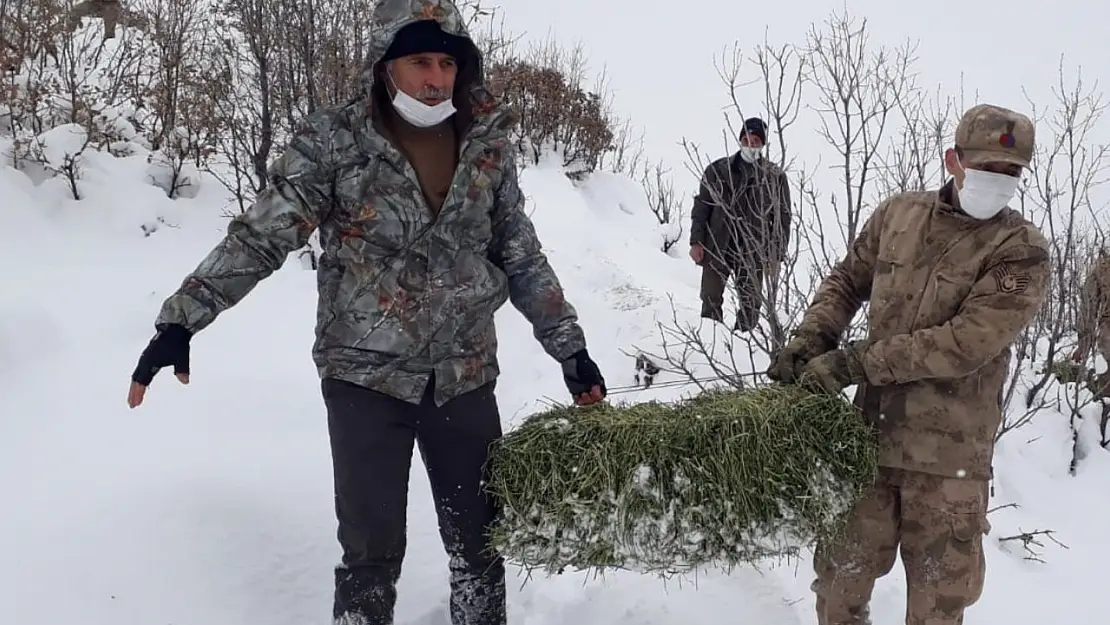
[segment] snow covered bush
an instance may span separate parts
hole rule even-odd
[[[150,183],[163,188],[170,197],[195,195],[199,172],[212,152],[210,139],[218,133],[211,115],[204,115],[204,108],[212,99],[206,84],[203,9],[186,0],[138,0],[125,9],[107,7],[110,3],[39,0],[2,0],[6,5],[3,31],[20,35],[19,40],[6,39],[6,72],[0,92],[0,133],[11,138],[10,163],[40,183],[51,176],[64,176],[75,199],[80,199],[81,155],[88,149],[104,151],[119,157],[146,153],[152,166]]]

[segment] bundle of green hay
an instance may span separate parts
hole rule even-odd
[[[654,402],[635,405],[555,408],[533,415],[491,449],[489,490],[504,507],[503,517],[491,532],[494,545],[506,559],[531,570],[545,571],[622,569],[668,575],[706,566],[727,568],[792,555],[820,538],[832,538],[841,528],[846,513],[875,478],[877,459],[876,435],[846,397],[812,393],[799,386],[775,385],[740,391],[712,391],[674,405]]]

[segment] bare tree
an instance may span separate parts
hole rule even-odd
[[[822,30],[812,27],[807,37],[808,81],[813,87],[818,104],[813,107],[820,115],[821,125],[819,132],[836,152],[839,162],[833,167],[841,171],[842,195],[830,196],[833,211],[842,222],[843,245],[847,246],[856,237],[867,209],[872,207],[869,186],[873,179],[884,137],[898,122],[899,104],[907,100],[908,93],[916,88],[916,75],[912,72],[917,47],[908,43],[896,49],[871,46],[866,20],[858,20],[845,13],[828,17]]]
[[[157,79],[149,88],[149,98],[152,114],[148,127],[152,149],[158,150],[180,122],[189,121],[179,118],[180,100],[183,96],[189,71],[196,58],[206,53],[204,37],[208,30],[204,13],[197,3],[186,0],[141,0],[138,9],[144,16],[151,34],[149,41],[157,56]]]
[[[732,336],[703,337],[702,327],[679,324],[676,310],[671,324],[660,324],[665,354],[658,356],[676,369],[689,369],[690,363],[676,361],[692,358],[707,364],[720,376],[742,385],[747,373],[759,367],[758,355],[781,345],[785,335],[780,315],[792,313],[781,305],[792,298],[791,287],[782,288],[796,277],[800,225],[793,216],[807,199],[808,176],[790,176],[788,169],[803,170],[787,150],[790,128],[797,122],[803,96],[805,58],[794,46],[773,47],[766,43],[756,48],[755,58],[759,77],[756,81],[743,81],[743,51],[735,45],[715,62],[719,76],[728,92],[729,104],[724,114],[723,147],[728,159],[735,158],[744,120],[755,115],[740,104],[750,87],[759,87],[755,101],[761,103],[762,116],[770,128],[770,143],[764,156],[774,166],[753,168],[757,179],[745,182],[736,178],[737,168],[721,162],[690,141],[683,141],[689,171],[698,179],[701,198],[724,212],[716,223],[724,226],[711,234],[703,264],[711,264],[726,271],[739,264],[739,283],[726,290],[724,309],[726,319],[756,305],[763,323],[757,324],[747,341],[734,341]],[[751,182],[762,191],[762,214],[733,215],[734,191]],[[744,241],[747,252],[743,261],[720,253],[720,249],[730,249],[733,241]],[[786,171],[791,188],[783,188],[774,176],[777,169]],[[741,302],[741,295],[758,298],[759,303]]]
[[[275,71],[277,43],[279,37],[272,4],[264,0],[221,0],[215,25],[220,46],[216,50],[218,70],[212,78],[229,87],[228,97],[218,100],[218,114],[222,130],[220,152],[231,172],[229,177],[216,168],[209,168],[209,173],[232,192],[241,212],[246,209],[256,194],[265,189],[267,184],[266,172],[275,141],[275,106],[276,100]]]
[[[1031,173],[1019,193],[1020,209],[1039,226],[1049,240],[1053,264],[1052,282],[1044,306],[1014,344],[1015,357],[1003,398],[1007,416],[995,438],[1021,428],[1045,410],[1056,410],[1068,416],[1074,444],[1069,469],[1073,474],[1081,457],[1079,427],[1084,409],[1099,400],[1102,391],[1093,370],[1068,360],[1079,320],[1077,306],[1082,282],[1106,236],[1107,204],[1098,198],[1110,169],[1110,146],[1098,139],[1098,128],[1107,104],[1097,84],[1087,85],[1079,68],[1070,80],[1061,59],[1052,102],[1046,107],[1029,100],[1039,132]],[[1110,416],[1104,406],[1099,427],[1103,429]],[[1021,394],[1021,406],[1014,406],[1013,399]],[[1049,385],[1054,378],[1059,384]]]
[[[878,198],[894,190],[883,182],[882,171],[896,169],[882,159],[890,137],[917,136],[902,147],[901,168],[923,180],[931,179],[941,140],[934,130],[944,113],[929,108],[913,74],[915,47],[908,43],[895,49],[871,45],[865,21],[858,21],[846,14],[836,14],[809,32],[803,45],[760,43],[752,54],[755,79],[742,80],[742,52],[736,47],[717,64],[730,98],[723,131],[725,155],[737,152],[742,120],[758,113],[770,127],[766,157],[786,173],[790,185],[780,193],[771,192],[764,203],[790,206],[789,220],[777,219],[772,212],[746,221],[734,219],[726,238],[745,241],[751,263],[764,277],[759,283],[760,320],[741,342],[731,337],[706,339],[698,326],[678,327],[676,311],[673,324],[660,324],[669,353],[662,356],[676,370],[675,358],[697,358],[727,380],[740,381],[765,367],[764,354],[775,352],[788,340],[788,329],[798,324],[820,281],[843,254]],[[838,193],[824,195],[815,183],[822,160],[819,156],[805,163],[790,149],[791,137],[799,130],[805,111],[816,115],[819,132],[833,153],[841,184]],[[688,166],[716,205],[730,205],[729,189],[735,181],[726,181],[717,189],[705,189],[704,178],[713,159],[687,140]],[[863,314],[858,316],[843,338],[848,341],[862,332]],[[733,309],[741,309],[733,292]],[[717,258],[705,262],[724,262],[729,259]],[[745,111],[742,102],[754,103]],[[740,362],[740,368],[725,363]]]
[[[888,196],[904,192],[936,189],[943,185],[947,175],[943,163],[944,152],[951,145],[950,141],[958,115],[952,96],[942,96],[939,86],[931,99],[923,89],[908,88],[896,102],[897,115],[905,124],[903,132],[888,134],[885,153],[876,154],[876,182],[880,195]]]
[[[1025,424],[1043,407],[1063,403],[1073,416],[1091,399],[1077,386],[1064,390],[1066,397],[1043,397],[1054,371],[1053,363],[1066,357],[1076,325],[1080,277],[1089,264],[1093,246],[1105,239],[1106,205],[1095,200],[1095,195],[1105,182],[1110,160],[1110,146],[1096,140],[1095,130],[1106,108],[1104,97],[1096,86],[1087,87],[1080,72],[1069,82],[1061,60],[1057,85],[1053,89],[1053,102],[1046,108],[1030,102],[1039,130],[1031,175],[1021,194],[1021,208],[1042,230],[1050,242],[1054,268],[1049,295],[1042,310],[1022,334],[1015,346],[1015,363],[1006,391],[1006,406],[1019,391],[1023,396],[1024,416],[1010,419],[999,432],[1000,436]],[[1035,367],[1040,373],[1031,384],[1020,372]]]

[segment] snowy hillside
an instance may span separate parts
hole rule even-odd
[[[157,53],[144,38],[127,51],[124,36],[99,49],[99,24],[76,30],[68,57],[83,80],[67,86],[73,93],[38,99],[32,84],[60,84],[64,72],[46,63],[10,76],[0,93],[0,549],[0,625],[303,625],[326,622],[332,599],[332,569],[340,555],[336,541],[326,420],[312,357],[316,276],[299,254],[193,341],[191,384],[182,387],[169,375],[158,376],[140,410],[128,410],[123,396],[162,301],[225,233],[228,213],[238,210],[225,185],[251,185],[249,155],[233,166],[210,163],[222,181],[190,164],[249,137],[213,134],[210,127],[240,129],[257,123],[247,102],[190,88],[215,84],[206,65],[184,73],[187,114],[107,89],[102,81],[143,85]],[[643,186],[650,170],[618,165],[608,153],[600,170],[572,183],[562,161],[549,152],[520,173],[528,209],[616,401],[669,400],[697,390],[687,375],[664,371],[650,390],[634,388],[633,357],[638,349],[656,355],[674,347],[673,328],[684,328],[742,373],[765,370],[763,350],[697,319],[699,271],[687,257],[684,214],[661,226],[652,206],[663,196],[685,209],[697,180],[682,168],[684,128],[664,123],[690,105],[692,134],[706,155],[721,156],[719,102],[724,94],[708,62],[695,61],[691,88],[659,89],[654,63],[663,48],[648,50],[648,75],[618,64],[617,84],[630,85],[616,101],[646,109],[634,122],[648,126],[645,159],[664,162],[675,187]],[[1018,625],[1096,625],[1106,621],[1095,602],[1107,586],[1110,453],[1101,446],[1099,406],[1086,406],[1075,420],[1066,400],[1076,389],[1050,381],[1036,396],[1040,408],[1029,423],[1004,435],[997,450],[985,595],[968,613],[967,623]],[[797,625],[815,623],[809,558],[796,563],[667,582],[631,574],[527,579],[510,568],[510,622],[514,625]],[[801,266],[839,255],[842,214],[828,208],[842,188],[821,161],[836,162],[836,149],[814,140],[821,116],[804,109],[787,145],[771,144],[776,158],[788,146],[801,190],[794,241]],[[398,625],[447,625],[447,565],[420,456],[415,456],[410,490],[408,549],[399,591]],[[508,305],[498,315],[501,373],[497,394],[506,430],[548,402],[567,400],[559,368],[541,349],[523,318]],[[597,6],[576,1],[508,15],[528,25],[556,23],[546,12],[560,6],[561,19],[605,40],[592,50],[620,57],[609,20],[580,18]],[[876,625],[904,622],[905,582],[900,563],[878,586],[872,605]],[[620,10],[651,23],[652,38],[702,22],[721,6],[718,0],[698,0],[680,15],[649,18],[621,0]],[[1036,342],[1035,365],[1023,361],[1010,417],[1022,419],[1023,390],[1036,384],[1045,354],[1071,345],[1064,320],[1051,327],[1056,343]],[[904,113],[871,148],[884,155],[927,119]],[[934,145],[926,140],[907,169],[921,169],[922,183],[940,180]],[[177,116],[185,118],[184,141],[155,150],[149,137]],[[719,50],[736,28],[722,18],[695,43]],[[1057,170],[1038,171],[1047,188],[1070,188],[1066,155],[1057,155]],[[239,53],[234,38],[193,44],[227,62]],[[1083,224],[1064,217],[1051,222],[1053,241],[1067,241]],[[1082,191],[1052,197],[1053,207],[1097,204]],[[247,61],[221,67],[238,86],[252,82]],[[1051,105],[1083,115],[1084,90]],[[859,209],[893,181],[872,177]],[[809,289],[807,267],[799,267],[784,288]],[[704,359],[693,358],[690,375],[699,380],[712,376]],[[1042,135],[1046,146],[1069,130],[1051,121]],[[358,25],[339,19],[338,38],[362,36]],[[237,103],[228,111],[204,109],[209,97]],[[942,47],[939,64],[973,48]],[[957,109],[940,107],[931,113],[951,125]],[[819,13],[798,11],[791,24],[822,19]],[[1024,190],[1029,210],[1037,209],[1036,183]],[[1079,178],[1110,164],[1088,159]],[[328,0],[329,8],[366,4],[363,0]],[[805,302],[793,299],[782,317],[794,316]],[[881,29],[895,23],[886,2]],[[1021,85],[999,94],[1013,104]],[[107,69],[134,68],[127,81]],[[827,233],[828,248],[807,247]],[[919,104],[933,94],[914,91]],[[302,0],[274,0],[286,8]],[[695,47],[698,59],[714,52]]]
[[[127,380],[160,302],[222,233],[217,186],[211,185],[196,198],[171,201],[145,181],[145,158],[100,156],[88,166],[88,197],[80,202],[64,199],[48,184],[37,186],[8,166],[0,172],[0,257],[5,295],[0,302],[0,473],[5,507],[0,525],[0,622],[16,625],[223,625],[320,623],[330,604],[330,569],[338,555],[334,537],[326,432],[318,386],[309,356],[315,303],[314,274],[293,260],[195,341],[192,383],[185,388],[168,376],[157,380],[144,407],[132,413],[123,402]],[[1110,490],[1110,456],[1096,447],[1097,433],[1088,426],[1083,441],[1095,450],[1074,478],[1066,473],[1071,444],[1065,417],[1046,412],[1001,446],[994,506],[1021,504],[994,513],[986,594],[970,618],[983,623],[1095,625],[1103,617],[1086,607],[1104,586],[1100,572],[1110,556],[1102,531],[1110,508],[1099,494]],[[632,361],[621,350],[658,348],[656,321],[671,315],[669,296],[686,305],[684,322],[694,322],[697,270],[686,260],[660,254],[639,187],[617,176],[598,174],[577,189],[552,165],[524,170],[522,182],[549,255],[580,311],[593,350],[613,387],[631,385]],[[692,585],[619,574],[602,580],[573,575],[511,584],[512,622],[530,625],[609,623],[653,625],[728,622],[789,624],[812,622],[808,562],[763,576],[753,571],[707,575]],[[410,499],[410,549],[401,584],[399,624],[445,625],[446,570],[426,480],[417,456]],[[565,392],[555,364],[537,346],[520,316],[508,306],[499,315],[504,372],[497,394],[508,427],[548,398],[562,401]],[[876,592],[876,618],[897,623],[904,603],[897,569]],[[1048,528],[1069,550],[1044,539],[1043,565],[1026,560],[1019,544],[998,538]],[[689,386],[625,394],[618,399],[676,396]],[[168,226],[146,238],[140,226],[161,217]]]

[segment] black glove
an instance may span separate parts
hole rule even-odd
[[[576,403],[585,404],[593,403],[602,399],[606,396],[607,392],[604,379],[597,364],[590,357],[586,349],[576,352],[573,356],[562,362],[562,368],[566,385],[571,394],[575,398]],[[599,389],[600,395],[594,394],[594,388]]]
[[[191,333],[181,325],[169,324],[159,330],[151,340],[140,356],[138,364],[132,375],[132,381],[143,386],[149,386],[155,376],[161,368],[173,365],[175,375],[187,376],[189,372],[189,356]]]

